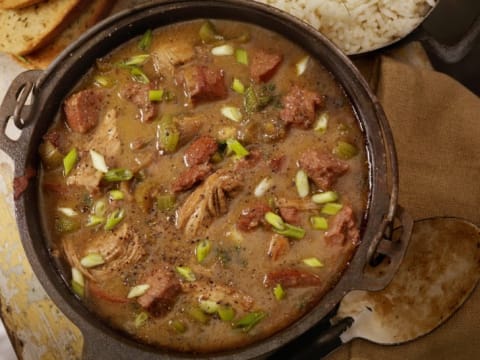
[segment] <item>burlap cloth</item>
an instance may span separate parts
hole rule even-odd
[[[480,99],[452,78],[432,70],[427,61],[418,61],[422,49],[415,48],[413,57],[403,51],[378,58],[373,68],[359,61],[360,67],[370,81],[383,106],[394,135],[399,160],[400,190],[399,202],[417,219],[435,216],[459,216],[480,225]],[[329,355],[328,360],[363,359],[415,360],[444,359],[467,360],[480,359],[480,286],[459,311],[444,324],[428,335],[406,344],[393,346],[380,346],[358,338]]]

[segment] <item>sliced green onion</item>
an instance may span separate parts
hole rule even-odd
[[[277,300],[282,300],[285,296],[286,294],[281,284],[277,284],[273,289],[273,291],[274,295]]]
[[[96,201],[94,205],[93,206],[93,213],[97,216],[102,217],[105,215],[106,211],[106,204],[104,200],[100,199],[101,200]]]
[[[108,194],[109,194],[110,201],[111,200],[122,200],[125,198],[125,194],[121,190],[113,189],[115,190],[110,190]]]
[[[305,56],[299,60],[295,65],[296,69],[296,72],[297,76],[300,76],[306,71],[310,58],[309,56]]]
[[[201,310],[208,314],[213,314],[217,312],[219,308],[219,304],[216,302],[212,300],[200,300],[199,302],[199,306]]]
[[[90,268],[95,267],[101,265],[105,263],[105,261],[102,255],[98,253],[91,253],[84,257],[80,260],[80,264],[86,268]]]
[[[94,150],[89,150],[90,155],[92,162],[94,168],[99,171],[104,173],[108,172],[108,167],[105,162],[104,156]]]
[[[178,333],[183,333],[186,331],[186,327],[184,323],[182,321],[178,320],[174,319],[176,320],[171,320],[168,322],[169,326],[173,329]]]
[[[287,237],[297,239],[302,239],[305,235],[306,231],[303,228],[286,223],[284,223],[286,227],[282,230],[274,228],[273,230],[278,233]]]
[[[219,306],[218,311],[217,310],[218,315],[222,321],[232,321],[235,316],[235,309],[230,306],[226,305],[228,306]]]
[[[211,49],[211,53],[216,56],[226,56],[233,55],[234,53],[234,49],[231,45],[227,44],[223,44],[225,45],[220,45],[215,47]]]
[[[245,87],[243,83],[238,78],[234,78],[232,83],[231,88],[236,92],[240,94],[244,94],[245,90]]]
[[[230,106],[223,106],[221,109],[221,111],[222,115],[231,120],[235,122],[240,122],[242,119],[242,114],[239,108],[238,107]]]
[[[175,196],[171,194],[165,194],[157,196],[157,209],[161,211],[169,211],[175,208],[176,200]]]
[[[142,51],[146,51],[150,48],[152,41],[153,37],[152,30],[150,29],[148,29],[143,35],[138,44],[138,46]]]
[[[254,196],[256,197],[260,197],[264,196],[267,191],[273,186],[273,179],[270,177],[266,177],[260,181],[257,185],[254,190]]]
[[[333,150],[333,154],[342,159],[345,160],[351,159],[353,157],[359,153],[357,152],[359,152],[357,147],[347,142],[341,141],[339,141]]]
[[[335,202],[338,198],[338,194],[336,192],[332,191],[325,191],[327,192],[318,193],[312,196],[311,200],[315,203],[318,204],[323,204],[331,202]]]
[[[83,274],[76,268],[74,266],[71,270],[72,276],[71,284],[73,292],[79,296],[80,297],[84,297],[84,292],[85,282]]]
[[[134,324],[136,328],[143,326],[148,319],[149,318],[149,314],[147,312],[143,311],[142,311],[135,317]]]
[[[239,141],[235,139],[230,138],[226,140],[227,146],[227,148],[229,152],[233,152],[239,157],[243,157],[248,156],[249,152]]]
[[[280,230],[284,230],[286,227],[286,225],[282,218],[278,215],[270,211],[264,215],[265,220],[275,229]]]
[[[55,220],[55,228],[58,233],[66,233],[74,231],[78,229],[79,227],[78,223],[72,219],[68,217],[60,217]]]
[[[75,166],[78,160],[78,153],[76,149],[77,148],[72,148],[63,159],[64,171],[64,176],[68,176],[71,171]]]
[[[104,174],[103,179],[104,180],[108,182],[115,182],[126,181],[130,180],[133,176],[133,174],[131,170],[120,168],[114,168],[116,169],[111,169]]]
[[[189,267],[185,266],[176,266],[175,268],[178,274],[180,275],[186,280],[190,282],[192,282],[196,280],[196,277],[192,270]]]
[[[163,89],[160,89],[156,90],[149,90],[148,97],[149,95],[149,100],[153,102],[153,101],[157,101],[158,102],[163,100],[164,91]]]
[[[342,208],[342,204],[338,203],[328,203],[324,205],[321,211],[323,214],[330,215],[334,215],[338,213]]]
[[[63,214],[69,217],[74,217],[78,215],[78,213],[74,210],[72,208],[64,207],[59,207],[57,210]]]
[[[125,214],[124,209],[116,209],[115,211],[108,215],[104,228],[104,229],[108,231],[113,229],[122,221],[125,216]]]
[[[313,228],[317,230],[327,230],[328,228],[328,221],[326,218],[319,216],[314,216],[310,217],[310,222]]]
[[[322,112],[318,117],[315,123],[313,128],[317,133],[321,134],[325,133],[328,127],[329,115],[329,113],[325,111],[326,112]]]
[[[308,177],[304,170],[303,172],[301,169],[297,171],[295,178],[295,182],[298,194],[301,198],[302,198],[306,197],[309,193],[310,190],[309,185]]]
[[[187,311],[187,313],[190,317],[199,322],[202,324],[205,324],[209,321],[209,317],[197,306],[191,306]]]
[[[156,133],[157,138],[160,148],[167,152],[173,152],[176,150],[180,137],[180,133],[173,120],[172,116],[168,115],[164,115],[160,121],[157,127],[157,135]]]
[[[217,41],[223,40],[223,36],[219,35],[214,25],[211,21],[207,21],[202,24],[202,25],[199,31],[199,36],[201,40],[205,43],[211,43]]]
[[[105,218],[100,216],[94,215],[89,215],[87,219],[87,221],[86,226],[89,227],[98,225],[104,222],[105,220]]]
[[[241,48],[239,48],[235,50],[235,57],[237,62],[244,65],[248,65],[249,61],[248,60],[248,54],[246,50]]]
[[[130,73],[135,81],[146,84],[148,84],[150,81],[148,77],[146,75],[139,67],[135,66],[131,66],[130,69]]]
[[[94,78],[94,84],[100,87],[109,87],[113,86],[114,81],[110,78],[106,76],[102,75],[96,75]]]
[[[233,327],[241,329],[245,332],[249,331],[263,319],[266,315],[266,313],[262,311],[255,311],[257,312],[252,312],[244,316],[238,320],[234,322]]]
[[[197,260],[199,263],[203,262],[206,257],[208,256],[211,251],[211,242],[207,239],[202,239],[197,245],[195,251],[196,256]]]
[[[310,257],[302,260],[304,264],[305,264],[310,267],[323,267],[324,265],[318,258],[314,257]]]
[[[121,63],[122,66],[126,66],[128,67],[140,65],[144,64],[150,56],[149,54],[138,54],[140,55],[135,55]]]
[[[143,295],[147,292],[150,287],[150,285],[148,284],[139,284],[141,285],[137,285],[131,288],[127,296],[128,300],[129,299],[142,296]]]

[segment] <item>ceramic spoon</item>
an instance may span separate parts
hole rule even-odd
[[[397,273],[391,283],[383,290],[377,292],[353,291],[347,294],[341,302],[336,313],[330,320],[332,325],[318,337],[318,331],[306,335],[303,340],[284,349],[281,353],[285,358],[304,359],[318,359],[327,354],[342,344],[354,338],[362,338],[378,344],[389,345],[399,344],[411,341],[432,331],[449,318],[455,311],[459,309],[473,291],[480,277],[480,228],[469,222],[456,218],[431,218],[415,222],[409,247]],[[372,270],[379,275],[382,271],[383,263]]]

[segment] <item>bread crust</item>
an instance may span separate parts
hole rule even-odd
[[[18,9],[36,4],[37,3],[44,1],[45,0],[0,0],[0,8],[3,9]]]

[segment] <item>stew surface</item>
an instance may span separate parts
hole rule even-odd
[[[200,20],[167,26],[130,41],[99,61],[66,98],[58,118],[45,135],[39,150],[42,159],[41,198],[44,220],[52,251],[74,292],[92,312],[114,327],[143,342],[180,351],[211,352],[239,347],[269,336],[301,317],[338,281],[360,241],[360,231],[369,196],[368,165],[364,139],[350,102],[330,73],[302,49],[277,34],[246,23]]]

